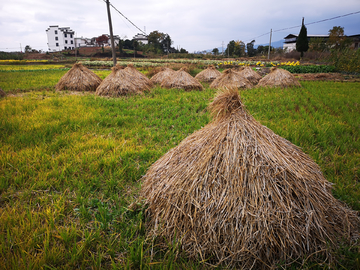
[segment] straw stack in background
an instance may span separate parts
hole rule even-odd
[[[196,79],[201,82],[213,82],[214,80],[220,76],[221,76],[221,72],[216,69],[214,65],[210,65],[208,68],[202,71],[195,76],[195,80]]]
[[[62,77],[56,85],[55,88],[58,91],[64,90],[77,91],[95,91],[102,81],[100,77],[84,66],[80,63],[75,63],[71,69]]]
[[[296,86],[297,87],[301,87],[301,86],[297,79],[288,71],[283,69],[279,69],[275,67],[272,67],[269,74],[268,74],[260,80],[257,86],[260,87],[260,86],[265,87],[281,87],[283,88],[288,87],[292,87]]]
[[[175,72],[170,76],[166,77],[161,84],[161,87],[171,89],[171,88],[184,89],[185,91],[198,90],[203,90],[203,86],[193,77],[186,71],[186,68],[181,68],[181,69]]]
[[[125,68],[116,64],[116,66],[112,68],[112,72],[106,77],[96,90],[96,94],[100,96],[104,96],[117,97],[135,94],[143,94],[144,91],[149,91],[152,85],[153,85],[147,77],[139,72],[134,68],[130,66],[130,67]]]
[[[218,77],[210,84],[210,88],[219,89],[225,87],[230,88],[245,89],[249,89],[253,87],[252,83],[241,74],[238,72],[231,69],[227,69],[223,71],[222,75]]]

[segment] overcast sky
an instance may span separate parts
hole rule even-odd
[[[343,26],[346,35],[360,34],[360,13],[314,24],[310,23],[360,11],[360,0],[251,0],[242,1],[236,0],[211,1],[207,0],[132,0],[128,1],[118,0],[111,0],[110,3],[116,7],[120,12],[142,30],[146,29],[147,34],[156,30],[169,34],[173,41],[173,47],[178,48],[182,47],[190,52],[199,51],[224,47],[232,40],[241,40],[247,43],[254,39],[256,44],[264,44],[269,42],[269,31],[273,30],[272,41],[279,41],[289,34],[298,34],[300,30],[301,20],[305,18],[308,34],[326,34],[334,26]],[[103,0],[60,0],[56,1],[44,0],[16,0],[6,1],[0,0],[0,51],[19,51],[28,45],[37,50],[48,50],[46,30],[50,25],[58,25],[62,27],[69,27],[75,31],[77,37],[95,37],[109,33],[106,5]],[[114,34],[124,38],[132,39],[139,31],[111,7]]]

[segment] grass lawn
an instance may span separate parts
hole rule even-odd
[[[141,183],[140,179],[152,163],[190,134],[209,123],[210,117],[206,109],[216,91],[207,87],[204,91],[187,92],[180,90],[155,88],[146,95],[120,98],[106,98],[87,93],[76,95],[65,92],[54,92],[54,86],[66,70],[0,72],[0,88],[9,93],[20,93],[0,99],[0,265],[5,269],[71,269],[75,268],[114,269],[192,269],[207,268],[199,262],[189,262],[170,248],[166,253],[157,252],[151,259],[151,246],[146,239],[143,210],[131,210],[128,206],[136,200]],[[326,178],[334,184],[334,196],[360,211],[360,83],[343,82],[302,82],[302,88],[288,89],[270,89],[260,88],[241,92],[242,100],[251,114],[259,121],[281,136],[299,146],[319,164]],[[339,263],[332,266],[341,269],[355,269],[360,266],[359,245],[352,247],[342,247],[334,256],[338,257]],[[324,265],[308,262],[308,268],[324,269]],[[111,71],[96,71],[104,79]]]

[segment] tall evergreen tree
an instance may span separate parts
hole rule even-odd
[[[301,29],[296,42],[296,51],[301,52],[301,59],[303,56],[304,52],[308,51],[309,47],[309,44],[307,36],[307,30],[304,24],[304,17],[302,20],[302,24]]]

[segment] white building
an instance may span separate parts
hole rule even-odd
[[[74,49],[75,47],[74,31],[69,28],[71,27],[60,27],[57,25],[55,26],[51,26],[46,30],[47,34],[48,42],[48,47],[50,52],[59,51],[70,49]]]
[[[75,44],[77,48],[80,47],[93,47],[95,46],[95,42],[94,44],[93,39],[89,38],[80,37],[76,37],[75,40]]]
[[[290,34],[284,38],[285,42],[284,40],[283,48],[285,51],[285,49],[289,52],[295,50],[296,50],[296,43],[298,36],[299,35],[294,34]],[[322,38],[325,42],[329,37],[329,35],[307,35],[308,40],[310,41],[311,38]]]
[[[97,37],[89,38],[80,37],[76,37],[75,40],[75,44],[77,48],[80,47],[94,47],[99,46],[96,41]],[[117,34],[113,36],[114,40],[114,45],[117,46],[118,46],[120,38]],[[107,43],[104,44],[105,48],[107,46],[111,46],[111,42],[110,35],[106,34],[102,34],[108,37],[108,39]]]
[[[133,40],[136,40],[144,44],[148,44],[148,37],[146,35],[140,33],[136,34],[133,38]]]

